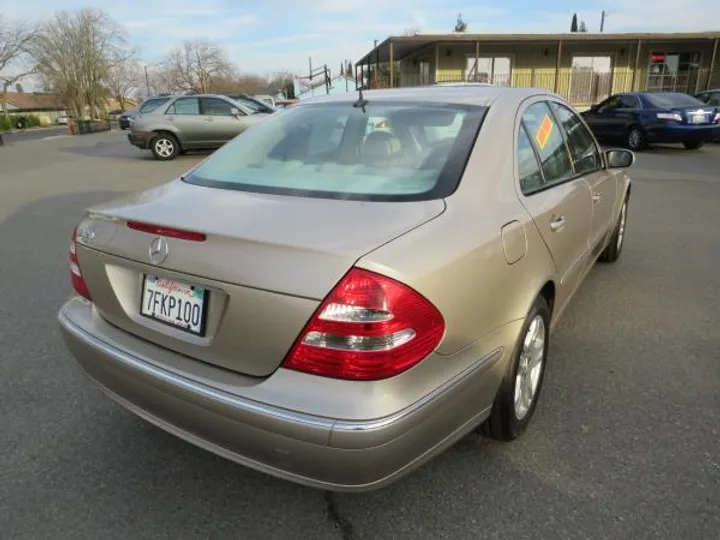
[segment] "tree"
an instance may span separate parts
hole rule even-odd
[[[286,97],[290,98],[290,94],[294,95],[294,84],[293,86],[294,75],[288,71],[282,71],[270,76],[267,81],[267,89],[269,93],[274,94],[281,92],[285,93]],[[288,94],[288,87],[290,91]]]
[[[347,78],[351,78],[353,79],[355,78],[353,70],[353,66],[351,62],[347,61],[346,71],[345,74]]]
[[[578,31],[578,22],[577,13],[574,13],[572,19],[570,33],[574,33]]]
[[[131,59],[127,59],[123,61],[119,61],[110,67],[105,78],[105,85],[110,94],[117,102],[121,110],[125,112],[125,105],[132,91],[137,89],[142,83],[142,78],[139,65]]]
[[[102,108],[109,93],[106,86],[111,68],[127,60],[134,54],[128,49],[117,25],[105,12],[92,8],[85,8],[73,14],[61,11],[41,26],[31,51],[36,61],[36,68],[43,81],[45,87],[60,95],[76,117],[84,117],[89,112],[90,117],[97,117],[97,111]]]
[[[458,14],[458,15],[454,31],[460,33],[465,32],[467,29],[467,23],[462,20],[461,14]]]
[[[21,83],[20,84],[19,82],[15,84],[15,88],[16,92],[21,93],[25,92],[24,91],[24,89]]]
[[[586,33],[587,32],[587,28],[586,24],[584,20],[581,20],[579,24],[578,31],[578,32],[582,33]]]
[[[37,28],[24,23],[7,24],[0,14],[0,99],[3,115],[8,118],[6,99],[7,90],[25,77],[33,73],[33,68],[25,65],[32,43],[36,36]]]
[[[226,78],[233,73],[233,68],[222,49],[208,40],[199,39],[185,41],[181,46],[172,50],[164,62],[168,84],[175,90],[193,91],[204,93],[209,92],[214,78]]]
[[[420,29],[417,27],[409,27],[404,30],[404,35],[407,36],[414,36],[420,33]],[[457,29],[454,31],[458,31]]]

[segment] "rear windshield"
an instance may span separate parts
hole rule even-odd
[[[152,98],[144,102],[138,111],[141,114],[145,114],[149,113],[153,111],[169,100],[169,98]]]
[[[285,110],[249,129],[212,155],[184,179],[188,183],[218,188],[290,195],[358,200],[424,200],[445,197],[454,191],[459,181],[485,112],[484,108],[475,106],[404,102],[378,101],[365,104],[365,108],[353,106],[352,102],[307,104]]]
[[[646,101],[653,107],[660,108],[695,106],[701,106],[705,104],[696,98],[686,94],[680,93],[669,93],[645,94]]]

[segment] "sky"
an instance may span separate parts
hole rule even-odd
[[[316,67],[324,63],[336,73],[342,60],[356,61],[371,50],[375,39],[381,41],[390,35],[402,35],[410,28],[424,33],[452,32],[459,12],[467,24],[469,33],[536,32],[565,32],[569,30],[573,12],[586,22],[589,32],[598,31],[602,10],[606,10],[605,32],[653,31],[720,31],[720,0],[686,0],[681,9],[679,0],[658,0],[648,3],[644,0],[586,0],[581,5],[565,0],[499,0],[492,2],[461,0],[219,0],[124,0],[102,3],[77,0],[0,0],[0,13],[7,19],[36,20],[51,17],[56,10],[73,11],[83,7],[96,7],[105,10],[125,30],[127,41],[138,50],[142,63],[150,67],[175,46],[189,38],[206,38],[224,46],[230,60],[243,72],[261,75],[287,70],[307,76],[309,56]]]

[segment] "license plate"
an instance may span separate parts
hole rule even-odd
[[[151,275],[144,275],[141,299],[141,315],[199,336],[204,336],[207,307],[208,291],[203,288]]]
[[[701,124],[706,122],[706,117],[703,113],[698,115],[693,115],[692,118],[692,123],[697,124]]]

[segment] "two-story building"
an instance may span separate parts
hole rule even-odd
[[[674,91],[693,93],[720,86],[719,32],[704,33],[628,33],[512,34],[475,34],[457,33],[430,35],[392,36],[377,45],[356,63],[357,79],[370,88],[425,85],[446,82],[483,82],[504,86],[539,87],[556,92],[577,106],[589,106],[616,92],[638,90]]]

